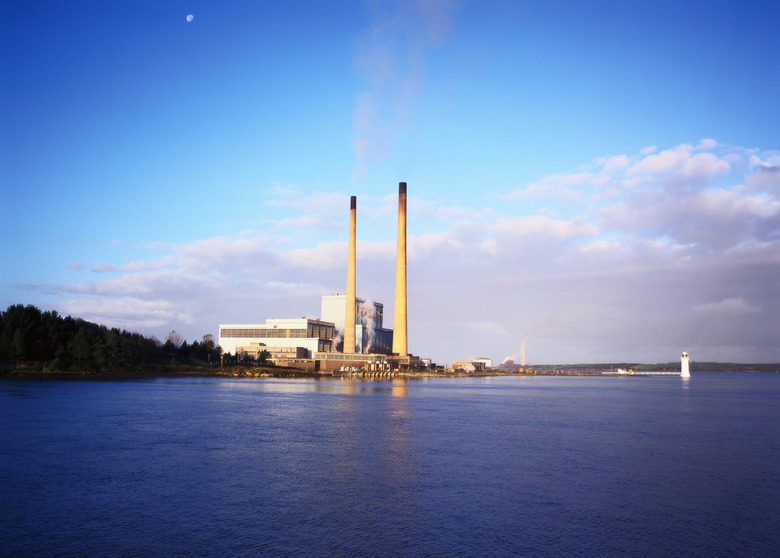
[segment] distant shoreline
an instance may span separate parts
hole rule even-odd
[[[661,369],[636,371],[630,374],[587,368],[578,370],[571,368],[559,370],[528,370],[521,373],[517,371],[491,370],[470,372],[453,370],[386,373],[359,372],[348,374],[325,374],[288,368],[266,367],[248,367],[205,369],[194,367],[177,367],[172,369],[136,370],[123,372],[111,371],[102,372],[73,370],[52,372],[45,370],[20,369],[4,367],[0,372],[0,379],[36,379],[91,380],[173,378],[205,378],[258,379],[267,378],[284,379],[305,378],[318,379],[390,379],[490,377],[507,376],[577,376],[600,377],[646,377],[656,374],[673,375],[678,371]],[[761,370],[740,368],[727,370],[697,370],[692,372],[724,372],[777,373],[780,369],[780,364],[773,370],[767,369]]]

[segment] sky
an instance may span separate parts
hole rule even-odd
[[[408,182],[408,351],[442,364],[474,358],[517,358],[523,338],[529,363],[671,362],[686,349],[693,361],[780,362],[780,32],[780,3],[773,1],[512,1],[506,0],[336,1],[88,1],[58,2],[6,0],[0,4],[0,307],[26,304],[164,340],[172,329],[190,342],[217,333],[219,323],[264,323],[267,318],[319,317],[321,295],[345,292],[350,196],[357,195],[357,296],[385,304],[385,327],[392,327],[398,182]]]

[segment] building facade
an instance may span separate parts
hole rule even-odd
[[[262,351],[267,351],[269,355],[268,361],[277,364],[282,361],[287,361],[307,358],[309,352],[306,348],[298,346],[293,347],[277,346],[268,346],[263,343],[257,342],[253,342],[246,346],[238,346],[235,351],[239,354],[246,353],[258,360]]]
[[[493,367],[493,363],[492,359],[484,357],[474,359],[470,359],[471,362],[476,364],[477,363],[481,363],[484,369],[492,369]]]
[[[306,358],[312,358],[313,354],[319,352],[331,352],[334,334],[334,323],[325,321],[305,318],[299,319],[267,319],[265,324],[220,324],[219,329],[219,344],[225,353],[236,354],[239,347],[252,347],[252,343],[277,348],[303,348],[306,352]]]
[[[390,354],[392,349],[393,330],[383,328],[383,319],[384,309],[383,304],[365,300],[356,297],[355,320],[356,333],[355,338],[355,353]],[[334,294],[322,296],[321,309],[321,319],[333,323],[337,332],[343,332],[335,337],[341,338],[345,327],[346,307],[346,295]],[[343,349],[342,347],[334,348],[339,351]]]

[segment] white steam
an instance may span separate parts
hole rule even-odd
[[[358,308],[358,314],[357,318],[360,324],[362,324],[367,334],[367,342],[363,349],[363,353],[369,353],[374,343],[375,339],[376,315],[376,310],[374,302],[367,299],[360,304]]]
[[[331,352],[338,352],[338,345],[343,342],[343,331],[337,328],[334,328],[334,334],[331,347]]]

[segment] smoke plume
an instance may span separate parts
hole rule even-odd
[[[450,0],[423,0],[419,1],[402,1],[374,4],[371,16],[371,30],[365,34],[360,42],[356,65],[360,76],[366,85],[356,96],[356,105],[354,115],[354,140],[353,147],[358,159],[352,174],[353,184],[365,182],[370,162],[383,159],[387,155],[393,141],[409,127],[410,115],[418,97],[424,80],[425,58],[426,49],[443,41],[449,33],[451,5]]]
[[[337,329],[339,328],[334,328],[334,334],[331,347],[331,352],[340,352],[339,345],[343,343],[343,330]]]
[[[363,348],[363,353],[369,353],[374,343],[375,339],[376,315],[376,309],[373,301],[366,299],[358,306],[358,319],[365,329],[367,336],[367,342]]]

